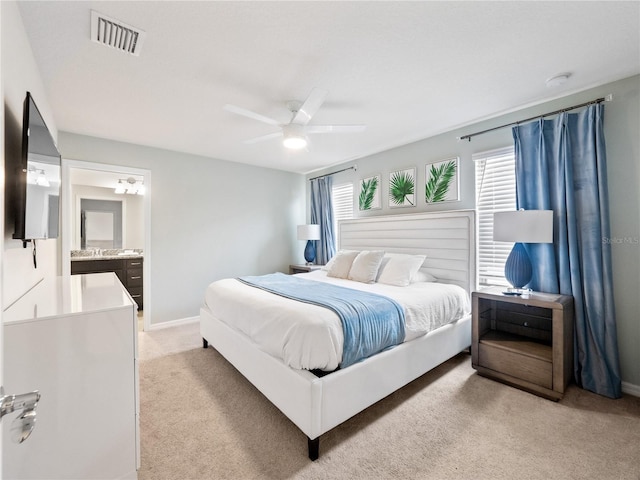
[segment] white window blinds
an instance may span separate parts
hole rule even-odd
[[[504,276],[504,264],[514,244],[502,242],[493,242],[493,213],[516,209],[515,168],[515,156],[513,146],[502,149],[473,155],[476,173],[476,189],[477,201],[476,205],[478,229],[478,273],[480,285],[509,285]]]
[[[332,199],[334,218],[334,232],[336,232],[336,239],[337,237],[337,225],[340,220],[349,219],[353,218],[353,183],[344,183],[346,184],[334,185],[332,187]]]

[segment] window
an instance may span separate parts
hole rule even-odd
[[[335,237],[337,240],[338,228],[337,228],[339,220],[352,219],[353,217],[353,183],[344,183],[346,184],[334,185],[332,187],[332,200],[334,219],[334,232],[336,233]]]
[[[501,242],[493,242],[493,216],[495,212],[516,210],[515,165],[515,156],[513,146],[502,149],[473,155],[476,173],[476,191],[477,201],[476,205],[478,229],[478,273],[480,285],[509,285],[504,276],[504,264],[514,244]]]

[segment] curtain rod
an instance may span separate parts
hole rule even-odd
[[[533,120],[570,111],[578,108],[607,101],[611,101],[614,95],[610,94],[608,95],[591,101],[565,108],[551,112],[539,115],[522,120],[517,121],[506,124],[481,131],[459,137],[456,139],[461,140],[468,139],[470,142],[472,137],[484,134],[496,130],[516,125]]]
[[[349,170],[357,170],[357,165],[352,165],[354,166],[349,167],[330,173],[314,177],[309,179],[309,181],[317,179],[322,178],[333,175],[339,173]]]

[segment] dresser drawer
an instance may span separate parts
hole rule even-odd
[[[506,374],[511,376],[549,389],[553,388],[552,380],[553,376],[552,367],[552,363],[543,359],[537,358],[506,350],[502,348],[480,342],[478,352],[479,355],[478,360],[479,365],[492,370]]]

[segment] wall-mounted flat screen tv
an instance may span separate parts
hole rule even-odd
[[[59,224],[61,177],[61,157],[53,139],[30,93],[28,91],[24,104],[22,142],[22,153],[21,164],[16,179],[16,210],[14,239],[27,240],[57,238],[59,234]]]

